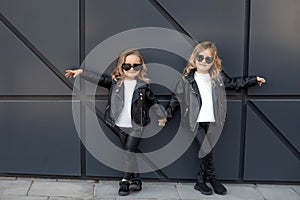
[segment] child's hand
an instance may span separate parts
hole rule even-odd
[[[257,81],[259,86],[260,86],[267,81],[263,78],[258,76],[257,77]]]
[[[76,76],[77,76],[83,72],[83,70],[82,69],[78,69],[76,70],[66,70],[65,77],[68,78],[73,78],[71,77],[76,78]]]
[[[166,117],[165,119],[158,120],[158,126],[165,126],[165,124],[167,121]]]

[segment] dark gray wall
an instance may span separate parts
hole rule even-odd
[[[161,27],[184,32],[197,41],[210,40],[216,43],[226,71],[230,76],[239,76],[257,74],[267,78],[267,84],[260,88],[256,87],[238,92],[228,91],[228,116],[223,133],[214,151],[218,177],[223,180],[238,181],[300,181],[300,138],[296,127],[299,120],[300,90],[299,68],[300,24],[300,2],[293,0],[242,0],[213,0],[209,1],[197,0],[144,0],[109,1],[93,0],[0,0],[0,70],[0,174],[37,175],[88,177],[120,177],[122,173],[106,166],[95,159],[82,145],[75,128],[72,113],[72,80],[66,80],[63,76],[66,66],[79,66],[87,54],[101,42],[113,35],[129,29],[144,27]],[[142,174],[144,178],[164,179],[194,179],[197,172],[199,162],[197,158],[198,148],[195,141],[178,160],[157,172]],[[171,53],[152,49],[143,49],[142,53],[148,63],[156,62],[168,65],[181,72],[186,62]],[[158,136],[142,141],[141,150],[168,142],[177,123],[178,117],[171,121]],[[154,85],[154,91],[165,106],[169,97],[170,91]],[[106,90],[99,89],[97,105],[101,110],[106,103]],[[86,123],[83,119],[80,134],[84,134]]]

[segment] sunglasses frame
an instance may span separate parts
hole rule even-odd
[[[132,68],[136,71],[140,71],[142,68],[142,64],[132,64],[134,65],[124,63],[122,64],[122,68],[124,71],[128,71]],[[131,68],[128,67],[129,65],[130,67]]]
[[[200,62],[202,62],[205,58],[205,62],[208,64],[209,64],[213,63],[214,59],[214,58],[209,56],[205,57],[203,56],[205,55],[197,55],[196,58],[197,61]]]

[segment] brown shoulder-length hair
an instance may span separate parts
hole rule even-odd
[[[136,49],[128,49],[121,53],[121,54],[118,60],[116,68],[113,70],[112,75],[112,79],[116,81],[120,79],[120,86],[123,82],[124,78],[124,72],[122,68],[122,66],[125,62],[127,56],[131,55],[135,55],[139,57],[140,61],[140,63],[142,66],[142,68],[139,73],[138,78],[139,79],[147,83],[151,82],[150,81],[150,79],[145,76],[146,74],[147,68],[145,64],[145,62],[140,52]]]
[[[199,53],[208,49],[210,50],[213,58],[214,62],[212,66],[209,71],[209,73],[212,79],[216,78],[221,71],[222,69],[221,59],[219,58],[216,45],[212,42],[208,41],[204,41],[195,46],[195,47],[189,59],[189,61],[183,72],[184,76],[187,76],[192,70],[196,70],[197,69],[196,64],[196,57]]]

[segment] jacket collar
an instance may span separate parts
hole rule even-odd
[[[146,87],[147,85],[147,83],[139,79],[135,79],[137,80],[137,84],[136,87]],[[123,87],[123,84],[120,86],[121,79],[117,79],[119,80],[115,81],[115,84],[119,87]]]
[[[191,70],[190,73],[185,76],[184,76],[192,88],[196,94],[200,95],[200,92],[197,84],[195,80],[194,75],[196,70],[194,69],[195,70]]]
[[[184,76],[189,83],[191,84],[195,82],[194,73],[195,75],[195,69],[192,70],[188,73],[190,74],[188,74],[185,76]]]
[[[140,90],[138,89],[147,88],[148,86],[148,84],[143,81],[142,81],[138,79],[137,78],[137,83],[134,90],[132,99],[134,100],[131,102],[135,102],[139,97],[139,96],[143,95],[139,92]],[[114,91],[119,95],[123,97],[124,97],[124,86],[122,83],[121,87],[119,84],[121,80],[120,79],[115,82],[115,86]]]

